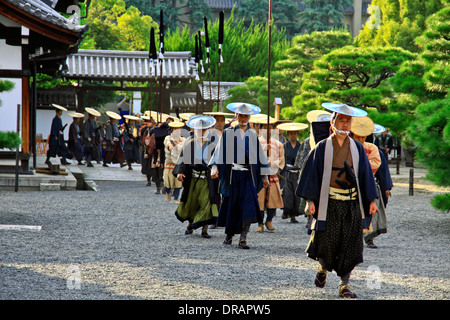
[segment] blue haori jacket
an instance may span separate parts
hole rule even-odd
[[[209,163],[209,167],[216,165],[218,166],[220,185],[220,193],[225,196],[229,196],[229,190],[231,186],[233,163],[245,165],[249,166],[255,188],[257,193],[263,188],[263,176],[270,175],[270,168],[265,154],[255,131],[248,126],[242,139],[240,127],[238,125],[225,129],[215,149],[215,151]]]
[[[326,219],[329,195],[329,190],[331,175],[333,151],[332,136],[318,143],[315,149],[311,150],[304,164],[296,192],[297,196],[313,201],[316,209],[311,226],[311,230],[325,230],[326,226]],[[349,137],[350,141],[350,150],[357,183],[358,200],[360,205],[363,222],[363,228],[368,228],[371,221],[371,216],[369,213],[369,208],[370,202],[379,197],[373,174],[366,154],[363,145]]]

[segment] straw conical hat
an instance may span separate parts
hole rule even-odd
[[[121,116],[118,114],[112,111],[106,111],[106,113],[110,118],[117,119],[117,120],[121,119]]]
[[[235,103],[231,103],[226,106],[227,109],[235,113],[247,115],[253,115],[257,114],[261,112],[261,109],[257,106],[247,103],[237,102]]]
[[[68,115],[74,118],[84,118],[84,114],[75,112],[71,112],[69,113],[68,114]]]
[[[193,129],[207,129],[211,127],[216,123],[216,119],[210,116],[204,115],[196,117],[189,118],[191,119],[185,124],[189,127]]]
[[[265,117],[258,117],[251,122],[258,124],[263,124],[263,125],[268,123],[268,121],[267,116]],[[274,118],[270,117],[269,119],[269,123],[272,124],[274,124],[278,121]]]
[[[361,109],[344,104],[334,103],[322,103],[322,107],[326,108],[326,109],[336,113],[345,115],[353,117],[363,117],[367,116],[367,112]]]
[[[187,120],[185,121],[189,120],[190,117],[196,114],[194,113],[181,113],[180,115],[179,113],[179,117],[183,120]]]
[[[170,122],[168,125],[173,128],[180,128],[184,126],[186,124],[180,121],[172,121],[174,122]]]
[[[309,111],[306,116],[309,123],[314,122],[316,121],[318,116],[321,115],[330,115],[331,117],[331,113],[323,110],[311,110],[313,111]]]
[[[141,118],[131,115],[124,115],[124,118],[131,120],[139,121],[140,119]]]
[[[384,132],[386,129],[385,127],[379,124],[374,124],[375,128],[373,133],[376,134]]]
[[[221,112],[205,112],[202,114],[212,116],[214,117],[215,116],[233,116],[235,115],[231,113]]]
[[[309,126],[307,124],[303,123],[284,123],[277,125],[276,129],[287,131],[297,131],[307,129]]]
[[[366,116],[367,117],[357,117],[353,118],[351,126],[351,132],[361,137],[365,137],[368,136],[374,132],[375,126],[373,122],[370,118]]]
[[[64,111],[69,111],[64,107],[56,104],[52,104],[52,106],[56,108]]]
[[[98,111],[92,108],[86,107],[85,110],[87,112],[90,114],[98,117],[101,116],[101,113]]]

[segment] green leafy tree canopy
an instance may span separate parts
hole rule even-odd
[[[342,22],[344,9],[353,6],[353,0],[305,0],[301,2],[305,7],[305,9],[299,12],[297,26],[298,30],[302,33],[309,33],[315,31],[327,31],[336,28],[343,28],[345,27]]]

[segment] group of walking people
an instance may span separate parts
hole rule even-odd
[[[196,229],[201,227],[201,237],[210,238],[207,227],[216,221],[216,227],[224,227],[225,234],[224,245],[232,245],[234,235],[239,234],[238,248],[249,249],[247,238],[251,223],[257,224],[257,232],[276,230],[271,221],[277,209],[281,209],[283,218],[295,223],[299,215],[307,214],[310,240],[306,249],[307,256],[319,262],[315,283],[320,288],[325,286],[327,273],[334,270],[340,278],[339,295],[346,298],[356,298],[348,284],[351,272],[362,261],[364,240],[369,248],[376,248],[373,238],[387,231],[385,209],[392,185],[386,160],[373,143],[369,142],[376,131],[375,125],[363,110],[342,104],[324,103],[323,107],[331,112],[316,110],[307,114],[310,125],[299,123],[282,123],[276,128],[287,132],[288,141],[281,143],[278,134],[273,126],[276,121],[267,116],[259,117],[260,108],[244,103],[232,103],[226,108],[235,114],[235,122],[217,135],[217,128],[212,129],[219,118],[227,115],[218,113],[191,117],[187,124],[195,133],[184,143],[173,173],[183,184],[183,196],[175,214],[180,221],[189,221],[185,233],[190,235]],[[310,136],[301,143],[298,139],[299,131],[310,127]],[[284,181],[280,188],[280,180]]]
[[[130,170],[132,169],[131,163],[140,163],[139,149],[137,131],[136,123],[141,119],[131,115],[126,115],[122,116],[112,111],[107,111],[108,120],[104,124],[99,122],[98,119],[101,115],[99,111],[93,108],[85,108],[88,117],[84,120],[86,114],[75,112],[70,112],[67,114],[73,118],[73,120],[69,127],[67,147],[64,138],[64,130],[67,124],[63,126],[61,118],[63,111],[68,111],[65,107],[54,104],[56,114],[52,121],[50,133],[48,142],[49,146],[45,163],[49,163],[50,158],[61,157],[61,164],[65,165],[70,164],[66,159],[72,159],[77,161],[77,165],[85,165],[92,168],[94,161],[106,167],[111,163],[119,163],[122,167],[127,165]],[[118,126],[118,121],[122,119],[123,121],[122,125]]]
[[[201,237],[209,240],[208,228],[223,227],[225,232],[223,245],[232,245],[235,235],[240,235],[236,246],[241,249],[249,249],[247,238],[251,224],[257,224],[256,232],[275,231],[272,221],[278,208],[282,213],[281,218],[297,224],[299,215],[305,215],[310,239],[306,249],[307,256],[319,262],[314,284],[320,288],[325,286],[327,273],[334,270],[340,278],[339,295],[346,298],[356,298],[348,284],[351,273],[355,266],[362,262],[364,241],[369,248],[377,248],[373,241],[376,236],[387,232],[385,209],[392,186],[386,156],[372,143],[374,133],[386,131],[382,126],[375,125],[364,110],[343,104],[323,103],[322,107],[327,110],[312,110],[307,115],[309,124],[289,122],[275,126],[276,120],[266,115],[260,115],[261,109],[248,103],[232,103],[226,106],[229,112],[215,112],[186,116],[183,120],[166,115],[162,120],[160,114],[149,114],[141,117],[147,123],[137,126],[130,121],[122,134],[125,141],[135,143],[132,155],[142,164],[142,173],[147,175],[147,185],[156,184],[156,194],[165,193],[168,202],[173,195],[176,205],[175,216],[179,221],[188,223],[184,233],[188,235],[201,228]],[[115,129],[113,120],[115,116],[111,112],[110,117],[111,130],[106,131],[105,139],[112,142],[104,156],[106,160],[121,163],[119,143],[120,131]],[[309,136],[300,143],[299,132],[309,128]],[[280,132],[287,132],[287,141],[282,141]],[[127,135],[135,130],[135,134]]]

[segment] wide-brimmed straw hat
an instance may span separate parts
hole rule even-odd
[[[140,119],[141,118],[131,115],[124,115],[124,118],[131,120],[139,121]]]
[[[373,133],[376,134],[384,132],[387,129],[383,126],[378,124],[374,124],[375,128]]]
[[[187,126],[193,129],[207,129],[211,127],[216,123],[216,119],[213,117],[204,115],[200,115],[195,117],[190,118],[188,122],[186,124]]]
[[[52,106],[56,108],[64,111],[68,111],[69,110],[64,107],[57,104],[52,104]]]
[[[167,121],[168,118],[172,118],[175,122],[176,121],[180,119],[175,116],[174,116],[164,113],[159,113],[155,111],[146,111],[144,114],[146,117],[142,119],[149,120],[151,116],[154,119],[152,120],[158,121],[161,119],[162,123],[163,122]]]
[[[323,110],[312,110],[308,112],[306,116],[308,121],[309,122],[311,123],[317,121],[318,116],[325,115],[327,115],[331,117],[331,113],[327,111]]]
[[[90,114],[98,117],[101,116],[101,113],[98,111],[92,108],[87,107],[86,106],[85,111]]]
[[[247,103],[239,102],[235,102],[237,103],[231,103],[226,106],[227,109],[235,113],[247,115],[252,115],[259,114],[262,110],[257,106]]]
[[[266,114],[259,113],[257,114],[251,115],[249,122],[253,123],[257,123],[258,119],[263,118],[265,118],[267,120],[268,115]]]
[[[186,124],[180,121],[172,121],[174,122],[170,122],[168,125],[173,128],[180,128],[184,126]]]
[[[261,117],[253,118],[252,122],[256,124],[263,124],[263,125],[268,123],[268,121],[270,124],[274,124],[278,121],[275,118],[269,117],[269,121],[268,120],[267,116],[265,117]]]
[[[366,116],[367,117],[357,117],[352,120],[351,128],[351,132],[361,137],[366,137],[373,133],[375,128],[375,126],[373,122],[370,118]]]
[[[190,117],[196,114],[194,113],[180,113],[179,116],[181,119],[186,121],[189,120]]]
[[[120,118],[121,120],[121,116],[118,114],[112,111],[106,111],[106,113],[110,118],[119,120]]]
[[[361,109],[344,104],[334,103],[322,103],[322,107],[333,112],[353,117],[363,117],[367,116],[367,112]]]
[[[306,129],[309,127],[307,124],[303,123],[298,123],[292,122],[294,123],[284,123],[277,125],[276,129],[287,131],[298,131]]]
[[[68,115],[74,118],[84,118],[84,114],[75,112],[71,112],[69,113],[68,114]]]
[[[230,116],[234,116],[234,114],[223,112],[205,112],[202,114],[211,116],[215,117],[216,116],[223,116],[225,117]]]

